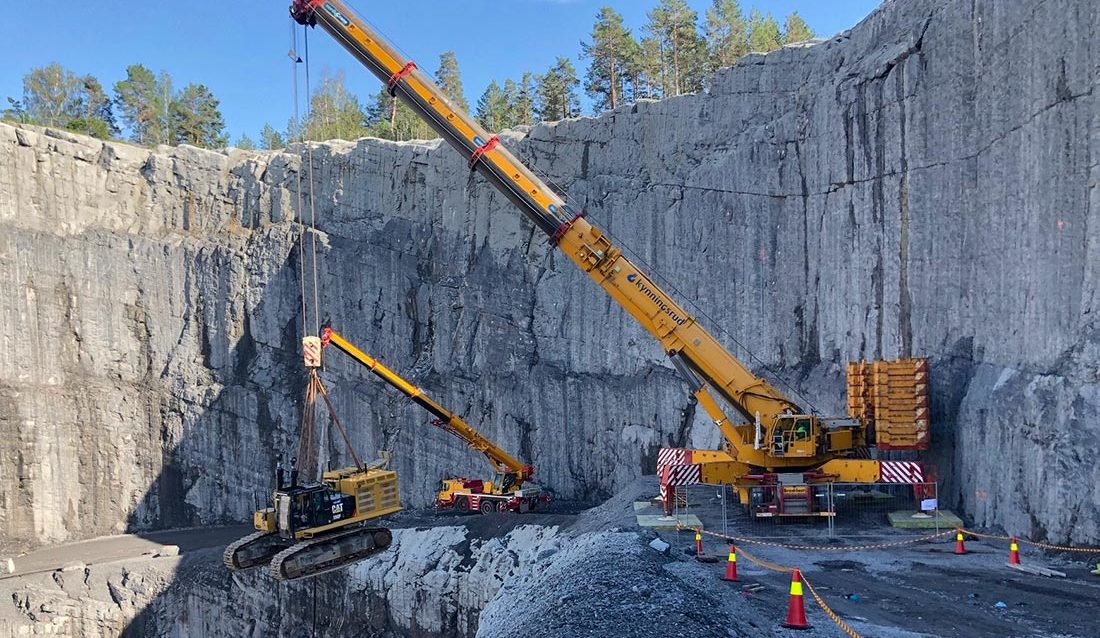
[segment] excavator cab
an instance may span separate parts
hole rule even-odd
[[[278,524],[278,532],[283,538],[294,539],[300,532],[330,525],[354,517],[355,513],[355,498],[323,485],[299,485],[275,492],[275,507]]]
[[[809,415],[782,415],[776,419],[771,429],[769,442],[771,455],[775,457],[788,458],[812,458],[817,456],[818,450],[817,440],[818,436],[818,425],[816,417]]]

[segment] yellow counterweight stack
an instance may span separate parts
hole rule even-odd
[[[884,450],[927,450],[930,442],[929,366],[927,359],[910,358],[893,361],[853,362],[848,364],[848,404],[850,416],[863,419],[868,426],[873,426],[877,448]]]

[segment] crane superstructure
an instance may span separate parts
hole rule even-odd
[[[743,503],[748,502],[750,488],[781,475],[803,474],[808,481],[878,482],[881,474],[879,462],[863,458],[869,441],[863,421],[847,417],[825,418],[805,410],[733,356],[697,319],[663,290],[603,232],[570,205],[503,146],[499,137],[492,135],[451,101],[429,77],[340,0],[294,0],[290,13],[299,24],[322,27],[461,154],[468,159],[469,168],[485,177],[568,257],[657,340],[698,401],[723,435],[721,450],[688,450],[688,462],[699,466],[702,483],[736,485]],[[740,420],[731,419],[718,400],[718,396],[733,408]]]
[[[376,376],[434,416],[433,424],[457,437],[473,450],[482,454],[493,468],[498,477],[496,482],[465,478],[443,478],[435,502],[436,507],[478,511],[483,513],[512,511],[519,512],[531,511],[547,498],[542,489],[536,486],[525,486],[534,474],[534,467],[518,459],[482,434],[463,419],[427,395],[424,391],[357,347],[329,326],[322,330],[321,339],[323,348],[331,345],[363,366]]]

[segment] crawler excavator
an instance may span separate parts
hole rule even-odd
[[[474,118],[457,107],[423,71],[350,9],[343,0],[294,0],[290,13],[299,24],[322,28],[385,84],[389,92],[403,101],[468,161],[469,168],[484,177],[548,237],[549,242],[573,262],[657,340],[692,393],[722,434],[722,446],[716,450],[672,450],[675,462],[664,465],[662,487],[675,485],[668,468],[690,468],[695,482],[734,486],[742,503],[766,512],[785,492],[784,483],[923,483],[921,465],[907,462],[902,469],[868,457],[873,438],[868,421],[858,415],[825,417],[803,408],[736,358],[694,317],[624,254],[624,249],[569,204],[505,148],[498,137],[487,132]],[[732,419],[718,399],[734,410]]]
[[[355,460],[356,466],[324,472],[320,483],[300,483],[296,457],[284,468],[281,456],[276,469],[276,488],[272,495],[272,506],[255,512],[253,521],[256,532],[229,545],[223,553],[223,562],[231,571],[241,571],[268,565],[274,578],[283,581],[299,580],[342,568],[383,551],[391,544],[391,530],[371,524],[377,519],[401,511],[397,473],[386,468],[388,457],[364,466],[349,445],[349,450]],[[306,366],[311,370],[310,389],[321,392],[327,405],[329,400],[315,373],[320,366],[321,339],[307,336],[303,341]],[[307,400],[307,409],[312,409],[312,400]]]
[[[498,478],[494,481],[464,478],[446,478],[442,480],[435,502],[436,508],[452,508],[463,511],[475,511],[487,514],[494,512],[526,512],[534,510],[539,504],[549,500],[548,493],[529,482],[534,473],[534,467],[517,459],[480,433],[461,418],[425,394],[422,390],[358,348],[338,333],[326,326],[321,335],[323,347],[332,346],[350,357],[434,416],[433,424],[457,437],[472,449],[483,454],[493,468]]]

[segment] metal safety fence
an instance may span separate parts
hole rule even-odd
[[[961,522],[939,509],[938,486],[934,483],[910,484],[856,484],[827,483],[812,485],[782,485],[768,493],[750,495],[747,502],[741,502],[736,491],[728,486],[698,484],[678,486],[672,512],[678,516],[694,516],[702,526],[728,533],[731,529],[755,538],[874,538],[894,535],[936,533],[959,526]]]

